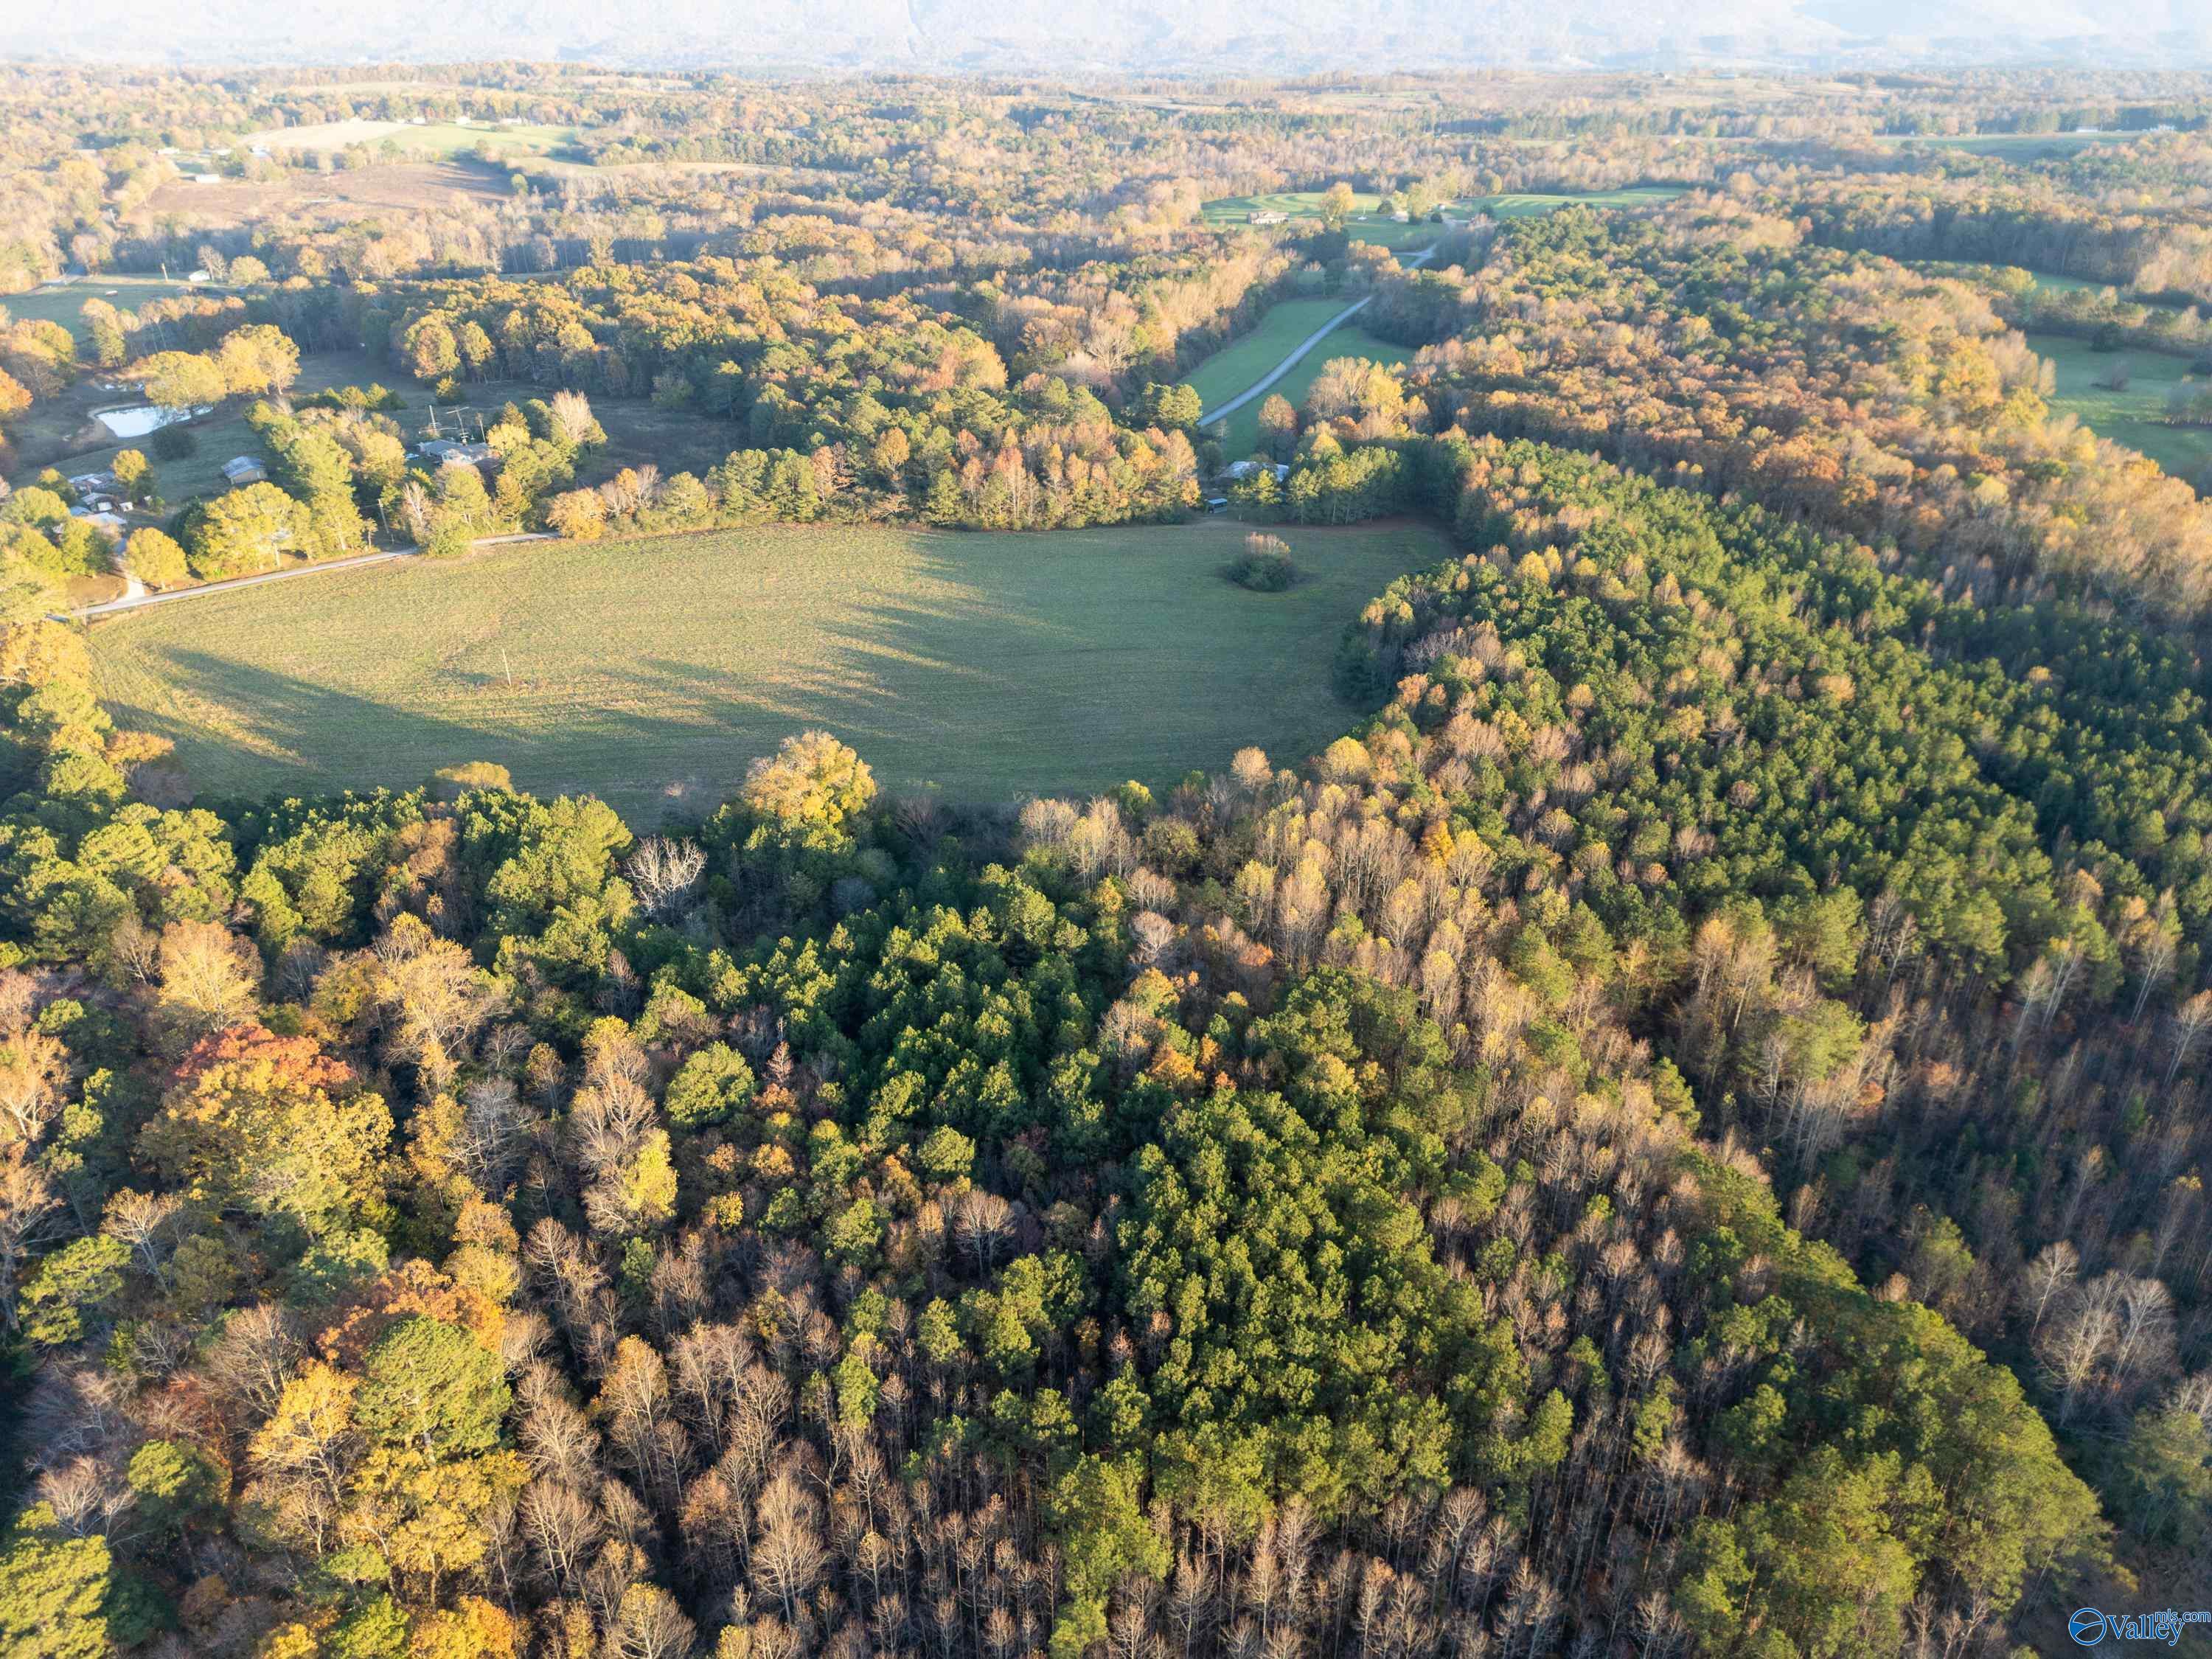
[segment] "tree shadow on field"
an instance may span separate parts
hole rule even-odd
[[[440,766],[482,760],[507,768],[518,787],[542,794],[593,792],[644,828],[667,814],[701,815],[737,791],[750,762],[797,731],[821,727],[854,746],[892,793],[932,783],[953,801],[993,805],[1027,793],[1088,793],[1131,777],[1163,785],[1193,767],[1218,768],[1246,743],[1292,763],[1346,730],[1354,716],[1328,690],[1328,666],[1340,631],[1369,595],[1364,580],[1316,609],[1291,595],[1251,595],[1218,578],[1219,538],[1190,538],[1186,581],[1138,574],[1109,544],[1065,532],[1048,546],[1015,538],[966,545],[925,538],[897,580],[870,580],[837,606],[781,624],[764,610],[763,649],[744,646],[722,666],[712,633],[655,651],[655,629],[622,629],[539,682],[520,655],[513,684],[474,653],[441,665],[420,700],[393,702],[265,667],[247,635],[218,647],[146,647],[144,668],[174,696],[109,700],[119,723],[169,738],[202,793],[257,796],[416,785]]]
[[[699,737],[696,723],[624,708],[598,708],[585,723],[536,730],[507,729],[392,704],[203,650],[161,651],[162,678],[184,694],[186,705],[222,707],[244,734],[237,739],[166,710],[112,699],[118,724],[169,738],[201,793],[230,795],[315,794],[385,786],[404,788],[423,781],[439,767],[469,761],[488,761],[508,769],[519,787],[546,794],[586,792],[623,796],[633,808],[653,794],[649,779],[623,779],[611,790],[603,764],[580,764],[573,747],[581,731],[595,750],[650,757]],[[751,755],[717,757],[733,791]]]
[[[419,783],[441,765],[482,760],[507,768],[518,787],[538,793],[597,793],[641,824],[667,812],[701,813],[737,792],[751,761],[802,729],[825,728],[860,750],[888,788],[935,783],[956,799],[994,803],[1009,794],[1006,744],[1027,754],[1057,734],[1024,709],[1024,678],[1006,666],[965,659],[960,635],[987,626],[1008,655],[1033,655],[1045,647],[1018,640],[1054,631],[1042,618],[1013,617],[978,602],[943,605],[865,605],[819,631],[830,642],[785,672],[752,673],[653,654],[593,664],[592,691],[568,708],[522,678],[516,702],[501,674],[453,665],[440,673],[460,714],[380,700],[204,648],[149,651],[147,670],[177,695],[145,702],[109,699],[118,724],[168,739],[202,795],[316,794]],[[1048,776],[1037,787],[1065,787],[1071,780]]]

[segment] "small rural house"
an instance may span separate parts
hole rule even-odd
[[[451,440],[434,439],[418,445],[417,454],[422,458],[443,465],[465,465],[480,466],[495,459],[497,453],[488,444],[463,442]]]
[[[267,477],[266,471],[261,461],[253,457],[238,456],[222,465],[222,471],[230,486],[234,488],[264,481]]]

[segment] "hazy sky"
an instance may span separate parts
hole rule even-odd
[[[585,59],[619,65],[893,70],[1267,73],[1504,64],[1602,67],[1704,64],[1817,67],[2056,61],[2087,67],[2212,68],[2212,0],[1099,0],[1050,8],[1026,0],[650,0],[647,4],[582,0],[194,0],[188,5],[147,6],[143,0],[0,0],[0,53],[206,63],[438,61],[498,57]]]

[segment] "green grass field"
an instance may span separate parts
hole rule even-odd
[[[180,282],[167,282],[157,276],[96,275],[63,284],[49,285],[20,294],[0,295],[0,304],[12,319],[58,322],[82,343],[90,335],[81,314],[86,299],[100,298],[121,310],[133,310],[150,300],[173,296],[191,290],[191,285]]]
[[[509,126],[432,123],[419,126],[408,123],[356,118],[335,123],[270,129],[251,135],[245,142],[247,145],[264,145],[279,151],[339,150],[361,143],[377,148],[388,139],[404,151],[444,156],[465,153],[488,141],[497,152],[514,155],[548,153],[574,142],[574,127],[537,125]]]
[[[1935,136],[1907,135],[1882,135],[1880,143],[1898,145],[1929,145],[2014,161],[2066,158],[2098,144],[2136,140],[2149,135],[2139,132],[2102,132],[2095,133],[1992,134]]]
[[[1280,595],[1248,592],[1220,574],[1247,532],[1215,520],[1186,526],[994,536],[882,529],[771,528],[586,546],[545,544],[488,550],[452,565],[411,561],[186,600],[95,624],[91,635],[101,698],[122,725],[171,738],[202,793],[219,794],[411,784],[458,759],[492,760],[534,792],[596,791],[639,823],[708,808],[734,789],[750,762],[793,731],[823,726],[855,745],[893,791],[935,783],[957,799],[1096,790],[1131,777],[1159,786],[1255,742],[1286,764],[1323,747],[1354,718],[1330,693],[1328,664],[1340,630],[1393,577],[1449,555],[1438,532],[1412,522],[1286,532],[1303,579]]]
[[[1289,191],[1220,198],[1201,204],[1200,222],[1217,229],[1248,225],[1254,212],[1279,212],[1294,221],[1318,216],[1322,191]],[[1346,227],[1349,238],[1401,252],[1425,247],[1441,234],[1441,227],[1424,222],[1401,223],[1376,213],[1382,198],[1372,193],[1354,193],[1355,213]]]
[[[1182,379],[1199,392],[1204,407],[1209,409],[1236,396],[1272,371],[1297,343],[1352,304],[1352,298],[1330,297],[1285,301],[1270,308],[1254,328],[1195,365]]]
[[[2087,342],[2070,336],[2032,332],[2026,337],[2032,348],[2055,365],[2057,387],[2051,404],[2055,410],[2073,414],[2100,435],[2140,451],[2172,474],[2199,483],[2212,459],[2212,428],[2170,425],[2161,419],[2170,390],[2186,380],[2194,386],[2203,382],[2187,374],[2192,359],[2174,354],[2135,349],[2106,353],[2093,350]],[[2116,364],[2125,364],[2130,380],[2125,390],[2115,392],[2094,384],[2111,374]]]
[[[1354,356],[1392,365],[1412,362],[1414,350],[1368,333],[1356,319],[1330,333],[1307,352],[1286,375],[1269,390],[1285,398],[1294,407],[1300,405],[1328,360]],[[1259,441],[1259,410],[1265,400],[1258,398],[1229,415],[1223,453],[1231,459],[1241,459],[1256,449]]]
[[[1460,206],[1501,218],[1535,217],[1572,204],[1599,208],[1625,208],[1653,205],[1674,199],[1685,192],[1680,188],[1668,186],[1633,186],[1608,191],[1572,195],[1535,192],[1515,192],[1472,198]]]
[[[2058,293],[2100,290],[2112,284],[2050,272],[2031,271],[2036,288]]]

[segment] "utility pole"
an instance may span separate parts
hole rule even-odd
[[[512,690],[514,684],[511,667],[503,641],[501,647],[503,669],[508,688]]]
[[[166,349],[170,343],[169,334],[166,318],[156,317],[155,325],[161,343]],[[170,280],[167,263],[165,259],[161,264],[163,283],[168,286]]]

